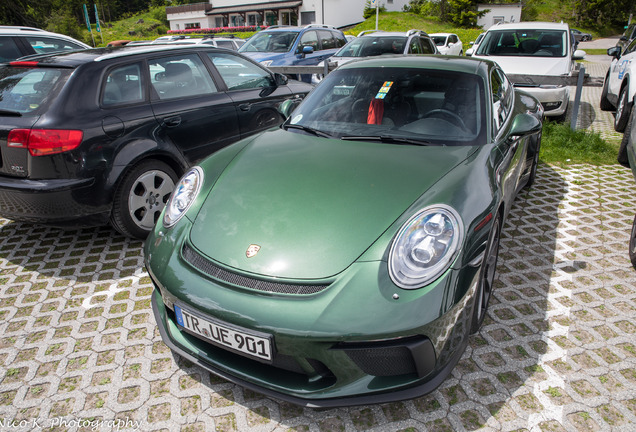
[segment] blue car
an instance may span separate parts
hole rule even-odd
[[[317,24],[313,24],[302,27],[284,26],[272,26],[253,35],[238,51],[267,67],[272,66],[314,66],[330,57],[347,42],[343,33],[332,26]],[[309,81],[312,75],[303,76],[305,81]]]

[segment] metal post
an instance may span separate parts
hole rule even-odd
[[[572,130],[576,130],[576,127],[581,96],[583,83],[585,74],[585,68],[582,64],[579,71],[573,109],[571,113],[571,122],[570,126]]]

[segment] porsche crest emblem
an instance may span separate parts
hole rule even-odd
[[[259,251],[261,247],[260,246],[255,244],[251,244],[248,248],[246,252],[247,259],[255,256]]]

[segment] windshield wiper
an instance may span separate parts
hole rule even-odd
[[[18,117],[22,116],[22,113],[12,110],[0,109],[0,115],[14,116],[18,116]]]
[[[305,126],[301,125],[291,124],[286,124],[282,126],[287,130],[291,128],[294,129],[298,129],[309,133],[319,137],[328,138],[333,138],[333,136],[329,134],[322,131]]]
[[[416,145],[425,146],[431,143],[429,141],[416,139],[403,137],[399,137],[383,135],[379,135],[377,136],[342,136],[341,139],[344,140],[369,141],[379,141],[385,143],[403,144],[412,145]]]

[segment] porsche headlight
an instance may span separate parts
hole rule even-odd
[[[462,242],[463,232],[463,226],[460,218],[453,208],[443,205],[436,205],[424,209],[411,218],[402,226],[391,247],[388,266],[391,279],[398,286],[405,289],[415,289],[421,287],[436,278],[447,269],[454,258]]]
[[[181,179],[176,186],[166,205],[163,221],[163,225],[167,228],[171,227],[179,221],[189,208],[196,198],[203,182],[203,170],[199,167],[192,167]]]

